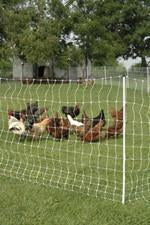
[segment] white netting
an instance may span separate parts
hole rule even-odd
[[[95,196],[116,201],[121,201],[123,192],[123,136],[121,130],[123,125],[122,121],[116,126],[121,126],[117,137],[108,132],[108,127],[112,128],[114,121],[113,113],[122,109],[123,103],[123,86],[122,77],[111,77],[85,81],[78,80],[76,81],[53,81],[47,80],[43,82],[42,80],[24,81],[24,82],[13,80],[1,79],[0,86],[0,174],[3,175],[54,187],[61,188],[67,190],[80,192]],[[146,92],[145,87],[147,87],[144,80],[140,81],[135,79],[127,79],[129,86],[126,91],[126,131],[125,135],[126,139],[125,146],[126,154],[125,177],[125,200],[130,201],[134,199],[143,198],[148,199],[150,187],[150,145],[149,141],[150,131],[149,121],[150,115],[149,96]],[[46,117],[55,119],[48,129],[43,134],[33,138],[33,133],[28,129],[25,133],[25,137],[14,134],[12,130],[8,130],[8,111],[12,110],[19,111],[26,108],[28,103],[35,103],[37,100],[38,108],[44,108],[46,112],[40,120],[42,120]],[[74,125],[70,126],[70,122],[62,112],[62,106],[71,107],[78,105],[80,108],[80,114],[72,120],[76,123],[85,123],[82,120],[82,114],[86,113],[89,118],[89,125],[83,127],[78,128]],[[95,141],[87,142],[86,135],[92,126],[93,120],[103,109],[106,122],[105,126],[99,121],[98,133],[98,137]],[[64,126],[66,130],[62,129],[62,122]],[[27,117],[22,122],[26,123]],[[59,135],[55,138],[57,131]]]
[[[150,184],[150,126],[150,98],[149,93],[146,93],[146,86],[144,80],[133,79],[129,79],[129,83],[130,83],[133,89],[128,89],[127,94],[127,109],[128,107],[127,114],[127,118],[126,141],[126,153],[127,157],[126,162],[126,175],[127,179],[126,186],[126,197],[130,202],[133,198],[137,199],[142,198],[148,199],[148,194],[150,190],[149,186]]]

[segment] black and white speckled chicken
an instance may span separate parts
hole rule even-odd
[[[27,115],[31,114],[35,114],[35,113],[38,109],[38,101],[36,101],[32,103],[27,103],[27,108],[26,109]]]
[[[31,130],[34,123],[38,123],[42,121],[43,120],[48,117],[48,108],[44,107],[40,107],[42,108],[38,108],[38,109],[34,114],[30,114],[26,115],[25,126],[26,130]]]

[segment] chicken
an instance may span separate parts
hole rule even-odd
[[[75,127],[75,129],[74,130],[77,135],[77,136],[82,138],[85,133],[91,128],[91,121],[85,112],[86,111],[83,111],[82,118],[82,120],[81,120],[83,124],[82,126]]]
[[[8,115],[12,116],[18,119],[19,121],[21,118],[25,120],[25,117],[28,115],[34,115],[36,111],[40,110],[38,108],[38,103],[37,101],[33,103],[27,103],[27,105],[26,109],[18,110],[14,111],[16,110],[13,110],[9,109],[8,111]]]
[[[8,112],[8,116],[12,116],[19,120],[22,118],[22,119],[25,118],[26,114],[26,109],[23,109],[19,111],[17,111],[9,109]]]
[[[110,112],[113,119],[114,118],[123,119],[123,106],[119,111],[115,110],[115,109]]]
[[[83,111],[82,116],[82,123],[84,123],[84,124],[88,122],[89,120],[89,118],[85,112],[86,111]]]
[[[33,124],[38,122],[37,119],[38,118],[34,115],[30,114],[31,115],[27,115],[24,123],[25,125],[25,129],[29,131],[31,131],[31,130],[33,126]]]
[[[122,108],[118,111],[115,110],[111,111],[111,115],[114,120],[112,125],[108,127],[108,128],[105,135],[106,138],[115,137],[116,137],[122,133],[123,123],[123,108]]]
[[[83,125],[84,126],[77,127],[73,126],[72,128],[71,126],[71,130],[74,134],[75,132],[77,136],[81,138],[82,138],[85,133],[85,126]]]
[[[71,115],[68,114],[67,117],[69,121],[71,126],[79,127],[85,125],[83,123],[73,119],[71,116]]]
[[[101,120],[104,122],[103,125],[104,127],[106,123],[104,112],[104,110],[102,109],[99,114],[99,115],[93,118],[92,121],[92,127],[94,127],[98,122],[99,124],[100,119]]]
[[[62,106],[62,113],[66,115],[67,117],[68,113],[72,118],[74,118],[80,114],[80,109],[79,105],[74,106],[76,107],[69,106],[71,107],[67,106],[69,107],[65,106]]]
[[[48,108],[46,107],[40,107],[42,108],[38,108],[38,109],[35,113],[34,115],[36,116],[38,122],[39,122],[48,117]]]
[[[32,103],[27,103],[27,108],[26,109],[27,115],[31,114],[35,114],[35,113],[38,109],[38,101],[36,101]]]
[[[69,136],[69,125],[67,120],[63,118],[54,117],[56,118],[51,118],[51,119],[48,126],[48,131],[52,136],[53,137],[56,139],[61,139],[70,137]]]
[[[85,134],[91,129],[96,126],[96,123],[97,125],[100,121],[101,119],[103,122],[103,127],[105,126],[106,122],[104,112],[105,111],[101,110],[98,116],[92,119],[89,118],[85,112],[85,111],[83,112],[82,117],[82,122],[84,123],[84,127],[83,128],[81,127],[80,129],[80,127],[76,129],[76,131],[77,135],[81,137],[82,138],[84,134]]]
[[[104,110],[102,109],[99,114],[99,115],[91,119],[89,118],[85,112],[86,111],[83,112],[82,117],[82,121],[83,123],[87,123],[87,122],[91,121],[91,127],[93,127],[98,123],[99,123],[100,120],[103,120],[104,124],[102,125],[105,126],[106,122],[104,112]]]
[[[85,142],[94,142],[98,141],[102,139],[104,139],[104,135],[102,133],[102,129],[104,125],[105,121],[104,121],[100,119],[99,123],[98,123],[93,127],[86,133],[84,134],[82,140]]]
[[[27,134],[27,132],[25,130],[25,126],[22,120],[19,120],[12,116],[9,116],[8,125],[8,129],[13,132],[13,133],[21,136],[22,138],[26,136]]]
[[[48,118],[48,112],[47,114],[48,109],[46,108],[40,108],[33,114],[26,115],[25,125],[26,129],[27,130],[31,130],[34,123],[36,123],[40,122],[46,118]]]
[[[42,135],[46,130],[47,127],[50,122],[51,119],[49,118],[45,118],[45,119],[38,123],[34,123],[31,130],[31,133],[33,137],[38,137]]]

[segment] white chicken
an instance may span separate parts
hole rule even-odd
[[[23,135],[26,133],[25,128],[25,126],[23,122],[21,121],[23,120],[19,120],[12,116],[10,116],[8,122],[8,129],[14,133],[14,134]]]
[[[74,126],[79,127],[85,125],[83,123],[73,119],[68,113],[67,117],[69,121],[71,126]]]

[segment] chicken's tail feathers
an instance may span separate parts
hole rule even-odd
[[[75,108],[81,109],[80,108],[80,104],[78,102],[75,106]]]
[[[105,116],[104,111],[105,110],[101,109],[101,120],[105,120]]]
[[[106,121],[104,111],[102,108],[101,113],[101,119],[103,122],[103,128],[106,124]]]

